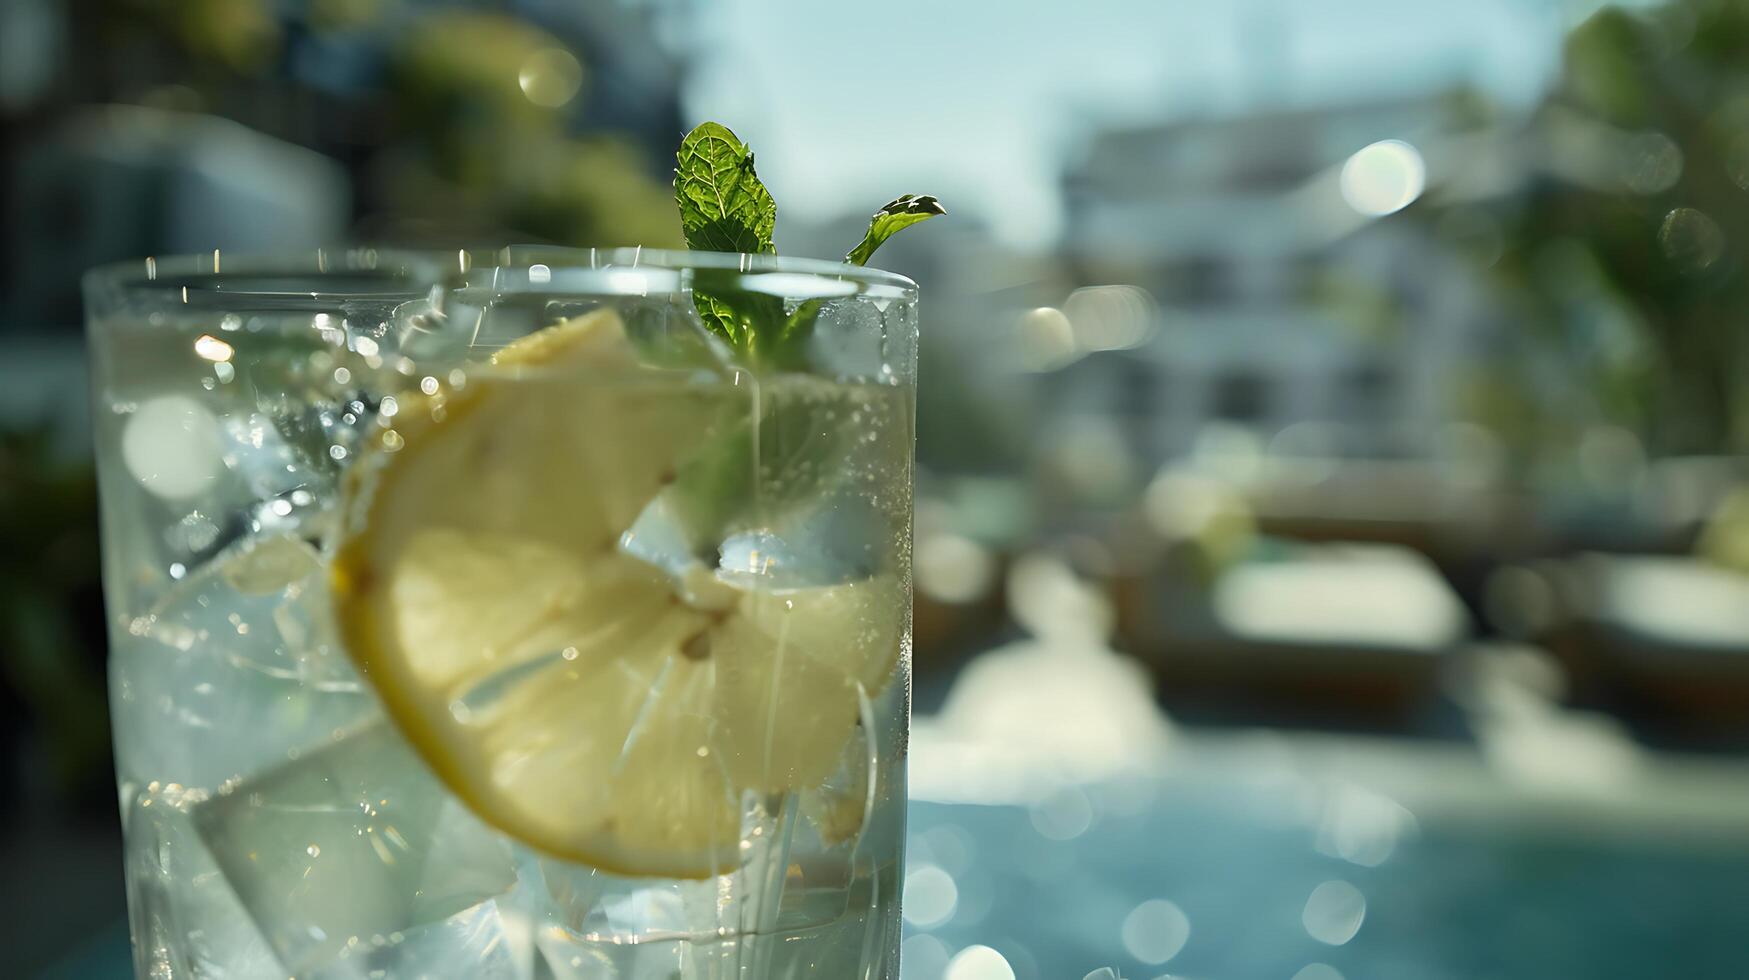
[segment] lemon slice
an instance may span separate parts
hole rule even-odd
[[[332,570],[337,620],[351,655],[379,692],[390,716],[449,787],[488,822],[543,851],[620,874],[703,877],[738,866],[744,795],[810,789],[831,776],[857,723],[859,698],[879,692],[894,672],[906,607],[904,586],[891,574],[829,587],[771,591],[733,588],[696,565],[681,580],[619,550],[620,537],[687,459],[705,447],[737,409],[732,387],[683,381],[640,365],[617,317],[599,312],[537,333],[499,353],[494,365],[458,387],[403,398],[377,449],[351,471],[345,530]]]

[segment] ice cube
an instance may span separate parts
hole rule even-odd
[[[233,506],[241,516],[235,523],[255,533],[300,533],[309,538],[320,533],[319,521],[337,492],[337,461],[331,455],[331,439],[355,445],[356,435],[321,432],[312,446],[293,445],[286,432],[297,430],[283,416],[254,412],[227,417],[223,425],[229,441],[223,460],[248,493]],[[320,406],[305,408],[298,416],[309,414],[324,418],[334,414],[330,408]]]
[[[463,289],[443,292],[437,305],[429,297],[401,303],[392,313],[389,330],[377,341],[382,348],[392,347],[401,355],[423,364],[461,364],[467,360],[489,308],[489,302],[482,291]]]
[[[272,421],[292,459],[281,466],[288,476],[297,475],[299,482],[279,489],[290,490],[294,485],[304,487],[321,496],[329,496],[345,461],[361,448],[380,403],[359,393],[332,392],[323,400],[290,402],[272,412]]]
[[[827,374],[866,379],[878,378],[886,361],[882,312],[865,299],[853,297],[827,302],[821,307],[808,346],[809,359]]]
[[[701,886],[698,882],[654,881],[621,877],[589,867],[528,853],[519,867],[519,875],[535,896],[534,912],[549,941],[637,943],[690,932],[683,890]],[[715,882],[705,884],[707,892],[715,889]],[[557,934],[568,933],[568,941]]]
[[[398,948],[423,927],[438,925],[510,891],[517,879],[508,846],[451,797],[393,728],[379,723],[291,763],[228,788],[199,807],[195,822],[212,855],[281,960],[296,973],[321,972],[364,951]],[[474,928],[501,928],[477,916],[424,936],[445,949],[469,950]],[[470,963],[459,975],[484,975]]]
[[[320,573],[320,557],[311,546],[299,538],[288,535],[275,535],[248,542],[226,561],[214,567],[224,582],[243,595],[255,597],[277,595]]]
[[[348,944],[335,957],[333,961],[308,973],[312,980],[441,980],[463,976],[473,980],[532,980],[532,941],[522,921],[503,902],[492,900],[472,906],[442,920],[414,928]]]
[[[165,541],[177,557],[181,558],[184,566],[204,562],[234,538],[240,529],[223,525],[205,510],[197,508],[186,513],[165,531]]]
[[[126,736],[117,741],[118,767],[124,778],[214,790],[229,781],[272,767],[364,722],[379,710],[334,642],[321,566],[312,549],[294,538],[269,538],[238,545],[183,578],[146,614],[129,619],[117,637],[110,672],[116,728]]]
[[[721,544],[717,574],[722,580],[740,588],[778,590],[829,586],[866,578],[883,568],[887,550],[887,522],[859,494],[842,491],[831,493],[813,508],[787,516],[771,526],[748,529],[731,535]]]
[[[620,551],[664,571],[677,581],[684,579],[692,567],[699,564],[689,533],[675,513],[673,502],[668,494],[658,496],[647,505],[632,525],[621,537],[619,544]]]
[[[226,439],[223,459],[227,468],[237,475],[243,484],[255,498],[270,498],[310,484],[316,477],[290,445],[273,419],[259,411],[228,416],[222,426]]]
[[[189,809],[205,799],[205,792],[155,783],[131,793],[123,812],[129,908],[137,975],[146,977],[221,979],[281,976],[287,974],[220,872],[192,826]]]
[[[756,529],[732,534],[722,543],[717,576],[738,588],[773,590],[795,589],[840,583],[859,576],[830,546],[831,538],[799,528],[786,534],[770,529]]]
[[[789,975],[770,969],[787,940],[801,930],[822,926],[845,914],[845,876],[840,875],[830,901],[791,909],[789,891],[800,871],[790,863],[790,834],[796,824],[794,808],[778,797],[747,795],[742,822],[742,864],[735,872],[697,881],[667,881],[621,877],[584,866],[528,853],[518,867],[524,891],[535,898],[532,921],[537,949],[547,969],[560,980],[740,977]],[[850,972],[795,975],[847,976]]]

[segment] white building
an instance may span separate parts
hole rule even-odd
[[[1263,441],[1283,437],[1300,451],[1357,456],[1418,454],[1456,407],[1456,366],[1477,344],[1488,319],[1473,273],[1443,249],[1429,225],[1411,215],[1382,216],[1413,202],[1428,181],[1442,179],[1449,134],[1443,102],[1421,99],[1330,108],[1275,111],[1224,119],[1197,119],[1098,133],[1064,180],[1068,227],[1063,250],[1074,278],[1085,285],[1120,283],[1141,286],[1160,303],[1157,326],[1133,349],[1096,352],[1043,379],[1046,411],[1058,415],[1094,414],[1116,417],[1141,463],[1154,463],[1186,451],[1209,421],[1223,420],[1248,427]]]

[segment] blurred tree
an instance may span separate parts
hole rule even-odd
[[[105,620],[99,607],[95,488],[89,464],[72,465],[60,459],[52,438],[45,430],[0,431],[0,552],[10,560],[0,563],[0,693],[5,701],[18,700],[22,719],[8,709],[6,730],[32,725],[39,734],[21,746],[61,793],[89,799],[109,799],[107,709],[102,685],[101,634]]]
[[[679,247],[683,241],[671,191],[647,176],[633,146],[608,134],[581,138],[569,133],[564,108],[580,97],[586,81],[583,65],[560,41],[540,29],[501,14],[459,10],[430,15],[398,41],[393,55],[392,94],[400,147],[388,151],[388,166],[377,169],[378,191],[393,218],[450,239],[482,227],[503,229],[565,245]]]
[[[155,0],[159,15],[170,21],[178,36],[190,52],[241,73],[257,74],[271,64],[281,48],[280,26],[271,5],[265,0]]]
[[[77,22],[92,28],[75,32],[70,61],[92,69],[66,73],[62,102],[137,102],[220,115],[341,159],[354,172],[358,228],[363,236],[407,244],[534,240],[577,246],[636,244],[674,248],[682,239],[664,176],[673,146],[640,147],[630,135],[586,128],[584,120],[600,108],[589,102],[589,70],[576,53],[585,41],[612,46],[614,38],[585,38],[587,19],[550,15],[540,24],[514,12],[517,6],[480,3],[433,6],[389,0],[316,0],[288,7],[265,0],[81,0]]]
[[[1742,265],[1749,254],[1749,3],[1744,0],[1678,0],[1648,11],[1603,10],[1570,34],[1558,88],[1521,134],[1533,174],[1520,192],[1441,216],[1440,227],[1493,270],[1514,330],[1501,338],[1496,361],[1517,380],[1508,385],[1498,376],[1475,384],[1475,412],[1529,449],[1567,442],[1586,426],[1608,424],[1629,428],[1656,453],[1749,451],[1749,332],[1742,321],[1749,308],[1749,280]]]

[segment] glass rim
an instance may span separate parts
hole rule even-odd
[[[81,279],[87,295],[100,291],[140,300],[158,299],[171,304],[187,303],[190,292],[246,298],[303,297],[313,301],[415,295],[453,284],[458,277],[487,270],[515,270],[514,288],[574,289],[612,295],[648,295],[650,281],[628,282],[625,273],[642,269],[669,273],[657,288],[678,288],[684,273],[702,271],[779,278],[767,291],[793,290],[800,296],[866,294],[915,299],[918,287],[910,278],[884,270],[819,259],[764,253],[759,254],[660,249],[631,246],[607,248],[536,245],[518,245],[489,249],[452,249],[361,246],[233,253],[215,249],[210,252],[147,257],[103,264],[89,269]],[[348,277],[375,277],[398,287],[367,291],[307,289],[309,279],[319,284],[325,276],[338,283]],[[302,277],[306,288],[270,287],[265,284],[278,277]],[[849,283],[851,289],[817,290],[823,282]],[[239,284],[226,289],[224,278],[236,276]]]

